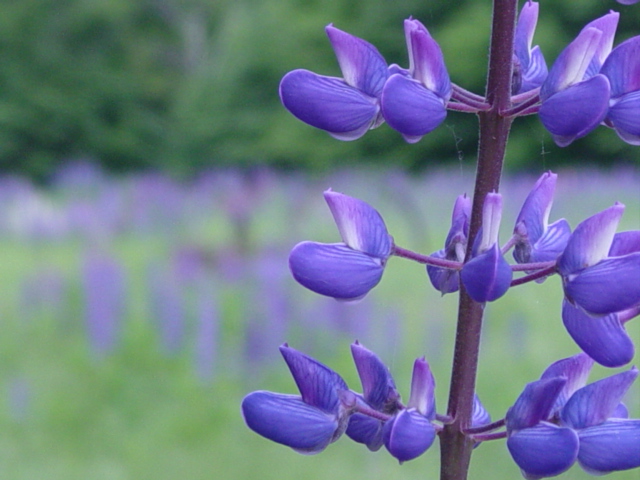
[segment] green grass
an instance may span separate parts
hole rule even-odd
[[[437,443],[422,457],[401,466],[383,450],[374,454],[344,437],[318,456],[303,456],[255,435],[243,423],[239,407],[243,395],[258,388],[294,393],[295,387],[275,347],[263,364],[246,360],[243,339],[248,296],[243,283],[218,285],[217,297],[222,315],[219,350],[213,379],[200,379],[194,370],[192,344],[172,356],[162,351],[145,296],[145,275],[150,262],[166,260],[176,243],[159,235],[120,235],[111,239],[107,249],[127,267],[129,308],[121,342],[112,353],[100,357],[90,350],[85,336],[79,290],[79,260],[87,245],[72,240],[37,244],[5,238],[0,243],[1,332],[0,347],[0,478],[12,480],[143,480],[184,479],[277,480],[430,479],[439,477]],[[427,283],[423,268],[401,259],[391,259],[381,283],[366,302],[346,308],[348,313],[363,309],[370,313],[357,328],[361,342],[377,351],[390,366],[399,389],[407,397],[413,359],[426,354],[437,380],[437,399],[440,411],[445,410],[454,327],[456,296],[440,297]],[[578,351],[559,321],[561,290],[558,277],[541,284],[521,286],[487,307],[479,371],[478,393],[495,419],[501,417],[527,383],[537,378],[550,362]],[[434,212],[421,224],[402,212],[390,193],[376,189],[382,178],[374,176],[359,179],[352,191],[342,186],[340,177],[331,179],[335,188],[371,201],[382,213],[398,244],[427,253],[440,247],[446,231],[451,205],[458,192],[447,193],[440,178],[409,182],[408,194],[420,212]],[[251,228],[253,244],[280,242],[289,248],[295,241],[310,238],[331,240],[337,237],[319,194],[329,181],[313,182],[302,223],[291,226],[291,218],[278,212],[293,210],[277,187],[260,205]],[[613,195],[628,204],[622,229],[639,228],[640,199],[632,181],[615,190],[612,178],[601,173],[599,187],[590,187],[586,200],[580,196],[584,187],[577,181],[561,195],[574,203],[555,206],[551,219],[566,215],[573,227],[582,217],[611,205]],[[280,342],[289,341],[293,347],[312,343],[315,357],[340,372],[356,391],[360,385],[349,354],[350,334],[309,329],[293,324]],[[56,268],[70,282],[69,303],[61,312],[49,308],[29,309],[20,300],[20,284],[47,267]],[[518,479],[521,475],[507,453],[503,440],[483,444],[473,456],[470,479]],[[231,238],[228,225],[218,211],[210,222],[183,235],[179,242],[220,247]],[[628,399],[632,416],[640,418],[640,390],[636,384]],[[519,192],[503,219],[506,233],[525,193]],[[300,304],[312,304],[317,297],[293,285],[292,293]],[[638,471],[611,474],[608,479],[638,480]],[[591,478],[576,466],[561,479]],[[640,322],[636,319],[627,325],[634,339],[640,339]],[[612,373],[606,369],[595,367],[592,380]],[[426,232],[413,232],[415,224],[428,226]],[[396,318],[398,327],[388,325]]]

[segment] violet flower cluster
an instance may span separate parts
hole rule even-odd
[[[385,122],[413,144],[444,122],[448,110],[476,113],[490,108],[484,97],[474,94],[451,82],[440,47],[423,24],[411,17],[404,22],[409,64],[408,68],[388,64],[374,45],[330,25],[325,28],[342,72],[342,78],[324,76],[305,70],[295,70],[285,75],[280,84],[280,95],[283,105],[297,118],[342,140],[354,140]],[[538,113],[542,123],[559,146],[566,146],[589,133],[602,124],[614,129],[623,141],[633,145],[640,145],[640,36],[632,37],[613,48],[619,13],[611,12],[587,24],[578,35],[561,53],[549,70],[540,47],[532,45],[539,9],[538,2],[528,1],[523,6],[516,28],[513,68],[512,108],[503,115],[513,117]]]
[[[472,200],[465,193],[455,199],[450,228],[441,249],[426,255],[397,246],[380,213],[369,203],[329,189],[323,193],[341,239],[336,243],[300,242],[289,254],[289,268],[295,280],[310,291],[342,301],[359,301],[380,283],[391,258],[400,257],[426,266],[426,275],[433,287],[443,295],[463,290],[477,307],[500,299],[514,287],[558,275],[564,298],[559,308],[564,326],[583,353],[553,363],[537,381],[529,383],[502,419],[494,422],[475,395],[472,418],[460,426],[450,416],[436,413],[434,377],[424,357],[415,361],[409,399],[404,405],[389,370],[377,356],[357,342],[351,346],[363,393],[354,392],[335,371],[284,344],[280,349],[299,389],[299,396],[260,391],[247,395],[241,404],[246,425],[260,435],[304,453],[318,453],[344,434],[374,451],[384,448],[401,462],[417,458],[429,448],[438,434],[446,435],[450,424],[476,445],[488,440],[505,439],[509,453],[527,480],[559,475],[577,462],[586,472],[597,475],[640,467],[640,419],[630,419],[622,398],[639,374],[636,367],[586,385],[587,376],[594,361],[605,367],[620,367],[631,363],[636,350],[624,323],[640,315],[640,230],[617,232],[625,207],[619,202],[583,220],[573,230],[565,218],[549,222],[558,176],[549,170],[537,180],[522,205],[504,244],[500,240],[504,201],[500,192],[484,192],[475,206],[474,226],[481,220],[477,234],[471,236]],[[386,62],[374,45],[329,25],[326,30],[342,72],[342,78],[324,76],[305,70],[294,70],[281,79],[280,96],[285,107],[299,119],[342,140],[354,140],[385,122],[413,144],[443,123],[448,109],[475,114],[493,109],[486,99],[451,82],[439,45],[420,21],[410,18],[403,22],[409,61],[408,69]],[[497,113],[504,119],[536,113],[559,147],[568,145],[602,124],[615,130],[622,141],[640,146],[640,35],[613,46],[619,15],[613,11],[587,24],[548,69],[541,48],[532,45],[540,5],[530,0],[524,3],[515,28],[512,71],[511,107]],[[466,391],[469,407],[474,384]]]

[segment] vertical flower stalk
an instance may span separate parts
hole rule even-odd
[[[498,192],[511,119],[501,115],[511,104],[514,43],[517,9],[517,0],[494,0],[490,53],[486,92],[486,99],[492,108],[478,114],[480,131],[476,179],[466,258],[471,258],[471,249],[482,222],[482,213],[485,197],[491,191]],[[461,432],[472,424],[473,405],[483,311],[483,305],[472,300],[462,285],[460,291],[458,319],[448,407],[448,413],[454,420],[441,431],[441,480],[461,480],[466,479],[474,443]]]

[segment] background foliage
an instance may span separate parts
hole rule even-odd
[[[353,2],[349,0],[108,0],[3,0],[0,33],[0,169],[45,178],[59,164],[71,158],[94,158],[114,172],[158,165],[178,174],[191,174],[205,166],[269,164],[286,167],[326,169],[346,161],[397,165],[414,169],[445,161],[473,161],[478,130],[474,116],[451,113],[444,124],[415,147],[406,144],[399,135],[386,126],[356,142],[338,142],[294,119],[279,103],[276,86],[285,72],[304,67],[327,75],[339,75],[339,68],[322,28],[329,23],[375,43],[390,63],[407,64],[402,20],[412,15],[425,23],[443,48],[452,80],[478,93],[483,91],[490,17],[490,2],[473,0],[418,0]],[[517,121],[508,153],[510,169],[545,164],[592,161],[602,164],[638,159],[636,150],[620,141],[612,130],[602,128],[566,149],[558,149],[535,116]],[[640,9],[600,0],[543,0],[535,43],[541,45],[549,64],[585,24],[612,8],[622,12],[616,43],[638,33]]]

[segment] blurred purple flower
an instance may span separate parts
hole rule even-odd
[[[615,129],[622,140],[633,145],[640,145],[640,36],[636,36],[618,45],[609,55],[603,65],[600,73],[608,78],[611,88],[609,110],[605,120],[605,124]]]
[[[246,424],[255,432],[273,441],[288,446],[301,453],[310,454],[318,453],[340,437],[348,425],[349,412],[343,407],[340,398],[341,392],[349,391],[347,385],[337,373],[313,359],[284,344],[280,350],[292,374],[300,392],[300,396],[281,394],[264,391],[252,392],[243,399],[242,411]]]
[[[586,25],[575,39],[558,56],[541,88],[540,97],[542,103],[539,110],[539,116],[544,126],[552,135],[556,144],[563,147],[588,134],[604,120],[609,109],[610,89],[609,79],[599,72],[605,60],[611,51],[619,16],[618,12],[611,12]]]
[[[431,254],[432,257],[454,261],[463,262],[465,257],[471,212],[471,199],[465,194],[459,196],[456,200],[452,215],[451,227],[445,241],[444,249],[438,251]],[[428,265],[426,269],[430,280],[434,288],[435,288],[443,294],[456,292],[459,288],[459,271]]]
[[[383,121],[380,112],[379,99],[388,74],[386,62],[374,45],[329,25],[325,29],[336,55],[344,78],[322,76],[307,70],[295,70],[285,75],[281,81],[279,90],[282,103],[292,114],[302,121],[325,131],[340,140],[354,140],[364,135],[367,131],[380,125]]]
[[[527,197],[517,218],[513,234],[513,241],[515,245],[513,256],[518,263],[542,262],[555,260],[564,250],[571,232],[568,222],[563,218],[549,225],[548,221],[556,185],[557,175],[549,171],[545,173],[540,177]]]
[[[497,193],[489,193],[485,199],[483,210],[483,223],[474,243],[473,258],[465,263],[460,273],[461,279],[470,297],[477,302],[493,301],[504,295],[509,288],[513,276],[511,268],[505,259],[498,244],[498,236],[502,212],[502,196]]]
[[[296,281],[314,292],[339,299],[354,300],[363,297],[380,281],[388,258],[391,254],[393,246],[392,238],[388,233],[382,217],[374,208],[362,201],[327,189],[324,195],[344,243],[326,244],[308,241],[297,244],[290,253],[289,266]]]
[[[547,76],[548,72],[547,66],[543,55],[538,45],[532,48],[531,47],[532,42],[538,18],[539,5],[538,2],[528,1],[524,4],[518,19],[515,36],[514,55],[514,72],[513,93],[518,94],[527,92],[541,86]]]
[[[218,332],[219,316],[214,287],[212,282],[202,282],[198,289],[198,293],[196,309],[197,320],[195,344],[195,367],[199,378],[203,380],[208,380],[213,377],[215,365],[218,342]]]
[[[451,84],[440,47],[420,21],[411,18],[404,21],[404,27],[409,57],[409,71],[396,66],[390,67],[391,75],[384,85],[381,102],[384,119],[390,126],[401,133],[407,142],[414,143],[420,140],[422,136],[436,128],[446,118],[446,107],[452,92]]]

